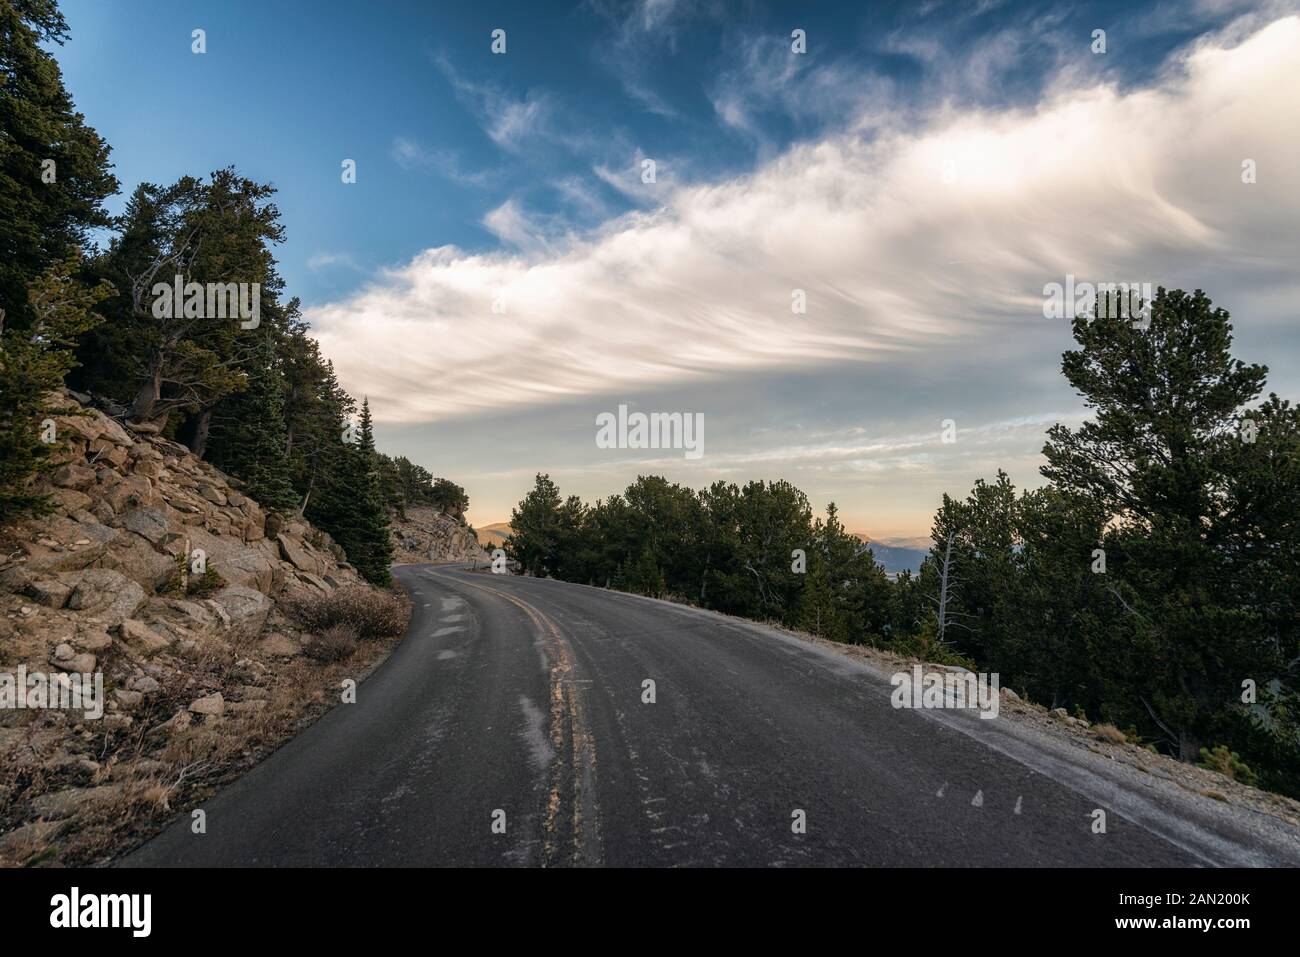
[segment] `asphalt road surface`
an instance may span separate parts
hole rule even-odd
[[[987,721],[968,711],[894,709],[888,676],[860,662],[769,628],[663,602],[561,582],[474,572],[463,567],[415,565],[394,570],[416,606],[408,635],[387,661],[359,687],[357,703],[340,706],[205,804],[207,832],[192,834],[189,814],[121,862],[129,866],[317,866],[428,865],[515,866],[1187,866],[1300,864],[1298,833],[1269,817],[1225,806],[1002,717]],[[1098,809],[1106,813],[1106,833],[1093,831]]]

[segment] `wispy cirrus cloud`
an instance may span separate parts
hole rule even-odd
[[[430,148],[408,137],[400,136],[394,138],[388,155],[403,169],[431,171],[460,186],[476,188],[485,188],[492,184],[497,174],[490,170],[472,170],[465,168],[454,151]]]
[[[1199,42],[1174,59],[1152,85],[1124,91],[1104,81],[1062,89],[1023,109],[948,107],[863,136],[856,115],[841,130],[791,148],[743,177],[675,187],[650,207],[612,219],[584,234],[539,242],[517,208],[498,213],[495,229],[521,251],[470,255],[450,246],[428,250],[354,297],[311,310],[309,316],[348,389],[369,395],[379,415],[391,421],[429,421],[681,382],[698,384],[718,375],[854,361],[924,369],[937,353],[958,351],[996,363],[1017,330],[1042,326],[1041,287],[1067,273],[1202,286],[1258,324],[1283,322],[1297,293],[1299,191],[1294,176],[1300,149],[1300,105],[1284,91],[1300,88],[1300,18],[1288,16],[1241,38],[1231,33]],[[1258,162],[1258,184],[1241,183],[1243,158]],[[807,314],[790,312],[795,288],[807,292]],[[505,315],[491,311],[498,294],[508,305]]]
[[[314,271],[342,266],[348,269],[359,271],[361,268],[352,255],[347,253],[331,252],[319,252],[310,256],[306,262],[307,267]]]
[[[465,76],[445,57],[437,57],[435,61],[460,101],[478,121],[485,134],[499,147],[511,153],[519,153],[535,142],[564,139],[565,135],[557,127],[557,107],[551,96],[544,91],[530,90],[520,94],[512,93],[493,83],[476,81]]]

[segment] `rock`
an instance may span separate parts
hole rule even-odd
[[[67,826],[66,822],[54,821],[37,821],[19,827],[5,834],[0,836],[0,855],[15,857],[20,861],[46,848]]]
[[[99,629],[95,629],[86,632],[76,639],[76,646],[85,651],[96,653],[104,651],[110,648],[113,640],[107,632]]]
[[[121,786],[109,784],[91,788],[75,788],[41,794],[31,802],[33,812],[39,817],[55,820],[68,818],[83,806],[92,803],[99,803],[113,800],[120,795]]]
[[[118,515],[134,507],[142,507],[154,504],[155,495],[150,480],[143,475],[128,475],[103,494],[103,499]]]
[[[1061,707],[1060,708],[1052,709],[1051,714],[1061,720],[1066,720],[1069,716],[1065,708]]]
[[[94,672],[97,661],[96,656],[88,653],[76,654],[67,659],[58,658],[57,654],[51,658],[51,663],[62,670],[71,673],[89,674]],[[59,645],[60,649],[69,647],[65,645]]]
[[[259,634],[266,622],[271,609],[271,602],[265,595],[254,589],[239,585],[230,585],[220,591],[212,599],[229,616],[231,627],[248,635]]]
[[[134,649],[139,652],[146,658],[167,649],[172,644],[171,640],[159,634],[142,621],[131,619],[125,619],[120,626],[121,637]]]
[[[85,489],[95,484],[96,475],[94,470],[86,466],[75,464],[68,464],[57,469],[51,474],[50,479],[53,484],[62,488]]]
[[[108,628],[116,627],[125,619],[132,616],[147,600],[144,591],[139,584],[113,569],[85,569],[80,571],[59,573],[59,580],[73,588],[67,607],[72,610],[88,612]]]
[[[269,656],[285,658],[299,656],[302,652],[301,647],[292,639],[280,633],[273,633],[259,643],[258,648],[259,653]]]
[[[294,539],[283,533],[279,533],[276,537],[281,555],[298,569],[310,572],[319,572],[321,568],[321,560],[315,556],[304,542]]]
[[[118,517],[115,524],[145,538],[151,543],[157,545],[170,530],[167,514],[161,509],[154,507],[132,509]]]
[[[72,588],[58,580],[42,578],[34,581],[26,586],[24,593],[39,604],[55,609],[60,609],[66,604],[72,592]]]
[[[27,556],[26,564],[31,573],[81,570],[95,564],[104,554],[108,546],[119,534],[118,530],[96,523],[82,523],[63,516],[54,516],[41,521],[42,535],[34,543],[24,546]],[[72,548],[66,547],[64,543],[70,543],[88,540],[90,545]]]
[[[107,462],[119,468],[125,465],[129,458],[128,450],[119,445],[103,439],[99,439],[90,443],[89,450],[92,454],[92,462]]]
[[[133,533],[127,533],[111,545],[101,561],[101,566],[116,570],[141,586],[149,593],[165,588],[176,576],[179,569],[178,559],[158,551],[144,539]]]
[[[113,691],[114,697],[121,706],[128,709],[132,709],[138,706],[143,700],[143,693],[136,691],[132,691],[119,688]]]
[[[205,607],[209,609],[218,621],[221,628],[229,628],[232,624],[230,615],[225,608],[214,600],[208,599],[203,603]]]
[[[101,722],[103,729],[107,731],[124,731],[130,728],[133,724],[133,719],[131,716],[118,713],[105,715]]]
[[[195,714],[215,716],[221,716],[225,711],[225,703],[222,693],[219,692],[197,699],[189,704],[188,711]]]
[[[191,548],[202,548],[206,554],[208,567],[232,585],[240,585],[255,589],[265,594],[272,594],[283,579],[283,573],[278,562],[278,550],[271,550],[275,560],[258,546],[250,546],[232,537],[215,535],[203,528],[192,528],[190,532]]]
[[[147,675],[140,675],[128,682],[128,687],[133,690],[145,695],[156,693],[161,690],[161,686],[159,682],[151,676]]]
[[[227,504],[226,496],[214,486],[209,484],[203,484],[198,487],[198,492],[201,497],[214,504],[223,506]]]
[[[131,447],[134,441],[117,421],[97,410],[92,410],[89,420],[92,424],[91,428],[96,431],[94,436],[87,435],[87,439],[99,438],[120,446]]]
[[[220,620],[205,606],[186,598],[164,598],[156,600],[160,607],[174,613],[173,618],[177,615],[188,628],[210,628]]]
[[[204,628],[228,624],[212,612],[210,608],[198,602],[184,599],[166,599],[162,601],[164,607],[180,616],[184,624],[189,627]]]
[[[62,662],[69,661],[74,658],[76,653],[74,648],[69,643],[61,643],[57,645],[52,658],[53,661]]]
[[[297,574],[299,578],[323,592],[327,594],[333,590],[334,586],[331,586],[327,580],[305,571],[301,571]]]
[[[264,529],[265,517],[259,513],[259,514],[247,517],[243,526],[243,537],[245,541],[250,543],[259,541],[265,538],[265,533]]]
[[[171,734],[188,728],[192,722],[191,714],[186,710],[182,709],[166,721],[149,730],[148,734]]]
[[[1012,689],[1004,686],[1000,688],[1000,691],[1003,696],[1013,701],[1022,701],[1021,697]]]
[[[91,496],[71,488],[60,488],[51,493],[52,500],[66,512],[70,514],[78,510],[84,510],[90,508],[93,503]]]

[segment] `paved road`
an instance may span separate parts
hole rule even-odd
[[[191,834],[187,816],[122,862],[134,866],[246,865],[969,866],[989,865],[1180,866],[1300,863],[1296,832],[1259,815],[1244,814],[1018,725],[1006,717],[983,721],[970,712],[894,710],[887,677],[856,661],[757,625],[647,599],[570,584],[425,565],[395,569],[416,604],[407,639],[359,689],[357,704],[340,706],[207,803],[207,834]],[[1093,833],[1094,810],[1106,810],[1106,834]],[[655,703],[643,702],[645,680],[654,681]],[[797,811],[806,819],[806,833],[794,833]]]

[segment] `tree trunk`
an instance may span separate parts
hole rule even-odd
[[[142,384],[133,401],[130,414],[130,418],[134,421],[141,422],[151,419],[155,406],[160,398],[161,390],[161,369],[157,369],[146,382]]]
[[[953,533],[950,532],[947,538],[944,558],[942,564],[938,619],[938,641],[943,644],[947,623],[947,610],[949,587],[949,576],[953,538]]]
[[[190,445],[191,452],[200,459],[204,457],[209,436],[212,411],[208,409],[200,412],[195,425],[195,430]]]

